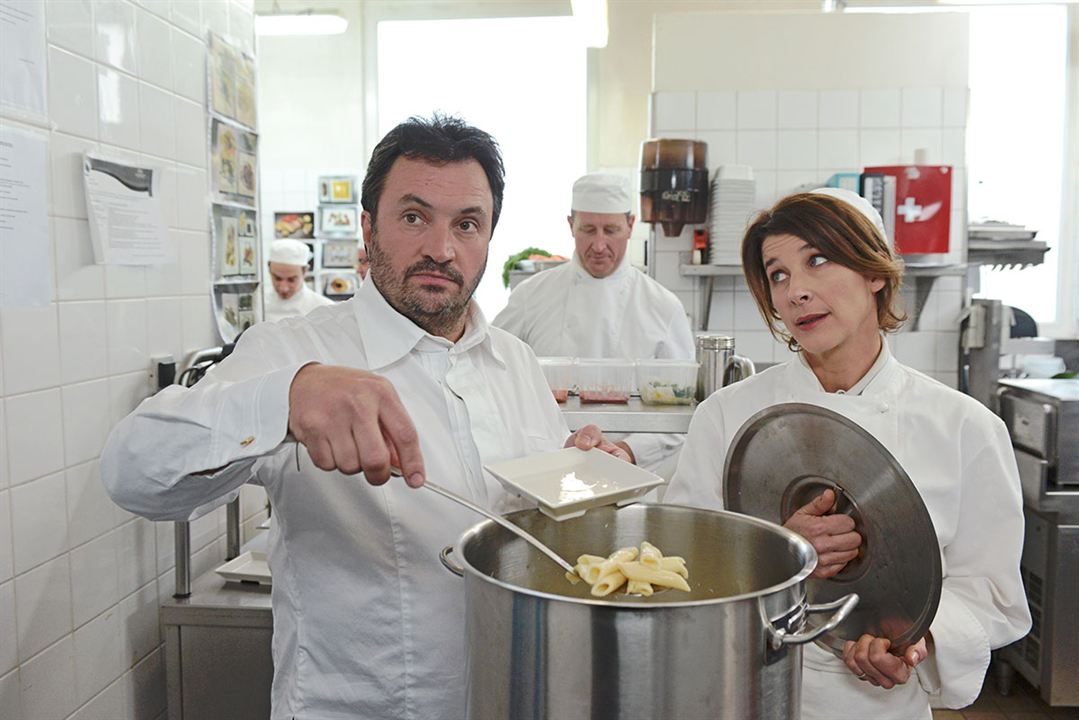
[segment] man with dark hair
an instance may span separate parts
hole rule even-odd
[[[479,518],[433,493],[415,492],[430,470],[439,483],[499,513],[519,507],[482,469],[482,464],[573,445],[628,457],[590,426],[570,436],[531,351],[515,337],[490,327],[471,297],[485,267],[488,247],[500,207],[503,179],[501,157],[493,138],[452,117],[429,120],[412,119],[394,129],[375,149],[363,190],[363,232],[371,263],[369,278],[351,300],[277,323],[255,325],[232,353],[193,388],[170,387],[142,404],[112,431],[101,461],[103,479],[112,497],[125,508],[154,519],[187,519],[226,500],[246,481],[264,485],[274,510],[269,560],[274,579],[274,649],[273,718],[374,718],[457,719],[464,716],[464,585],[440,566],[438,553]],[[388,482],[393,467],[406,479]],[[307,452],[287,442],[290,434]]]

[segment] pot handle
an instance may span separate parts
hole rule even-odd
[[[439,558],[443,566],[452,573],[460,577],[463,577],[463,569],[449,558],[454,549],[452,545],[447,545],[439,552]]]
[[[807,643],[834,629],[847,618],[859,601],[858,593],[851,593],[834,601],[820,604],[808,604],[805,609],[805,614],[812,614],[836,611],[826,622],[819,626],[803,632],[788,633],[785,629],[774,627],[771,622],[767,622],[766,626],[771,637],[773,649],[777,649],[784,645],[795,645]]]

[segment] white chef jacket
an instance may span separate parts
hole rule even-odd
[[[276,517],[269,537],[269,562],[273,576],[273,718],[461,720],[465,712],[465,622],[463,580],[441,567],[438,552],[483,518],[429,491],[412,489],[396,478],[377,488],[360,477],[318,470],[304,449],[282,443],[287,431],[289,387],[297,369],[312,361],[371,370],[391,380],[417,429],[427,472],[431,479],[499,513],[523,507],[482,471],[481,464],[561,448],[569,432],[530,349],[514,337],[489,326],[474,303],[464,336],[456,344],[430,335],[391,308],[371,281],[348,301],[317,310],[307,317],[256,325],[245,333],[235,351],[193,388],[170,387],[148,399],[112,431],[101,459],[102,478],[117,504],[155,520],[187,520],[203,506],[222,503],[246,481],[265,486]],[[193,475],[209,468],[222,468],[211,475]]]
[[[883,345],[883,364],[860,394],[828,394],[801,357],[716,391],[698,407],[664,502],[720,509],[723,503],[722,478],[725,456],[736,433],[755,412],[774,404],[790,402],[810,403],[841,413],[869,432],[889,450],[908,474],[930,513],[942,554],[943,584],[939,607],[931,628],[935,648],[906,684],[887,690],[857,679],[838,657],[812,644],[803,647],[802,720],[930,720],[930,706],[959,708],[970,704],[980,692],[991,650],[1019,639],[1029,631],[1031,621],[1019,571],[1024,525],[1018,472],[1005,424],[977,401],[897,362]]]
[[[511,293],[508,305],[494,319],[493,324],[521,338],[540,356],[566,356],[587,358],[672,359],[695,360],[694,338],[683,306],[677,296],[650,277],[636,269],[625,259],[611,275],[605,278],[591,277],[575,252],[571,260],[559,266],[538,273],[521,284]],[[653,470],[681,446],[685,436],[674,434],[636,434],[625,436],[611,434],[611,440],[624,439],[633,451],[637,464]]]
[[[270,284],[264,292],[264,313],[266,321],[275,321],[286,317],[303,316],[317,307],[334,304],[333,300],[312,290],[304,284],[301,288],[288,299],[282,299]]]

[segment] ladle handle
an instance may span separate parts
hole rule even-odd
[[[575,568],[547,546],[523,529],[500,516],[478,505],[467,499],[426,479],[423,486],[484,516],[525,540],[557,563],[569,573],[576,574]]]

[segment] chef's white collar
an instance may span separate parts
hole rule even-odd
[[[577,252],[573,252],[571,260],[573,264],[575,272],[578,278],[586,281],[599,282],[619,277],[627,273],[630,266],[628,260],[628,251],[623,256],[617,268],[609,275],[603,278],[597,278],[590,274],[583,264]]]
[[[866,373],[850,388],[846,390],[838,390],[835,394],[856,396],[861,395],[879,375],[892,358],[886,337],[881,334],[881,349],[875,361]],[[814,377],[823,392],[823,388],[805,357],[804,352],[799,352],[798,357],[801,364]]]
[[[449,348],[451,354],[461,354],[481,344],[501,367],[506,367],[506,362],[490,341],[490,325],[474,300],[470,300],[464,334],[456,343],[430,334],[393,308],[378,289],[371,276],[358,288],[352,300],[354,310],[367,354],[369,369],[373,371],[386,367],[398,361],[416,348],[431,350],[438,346]]]

